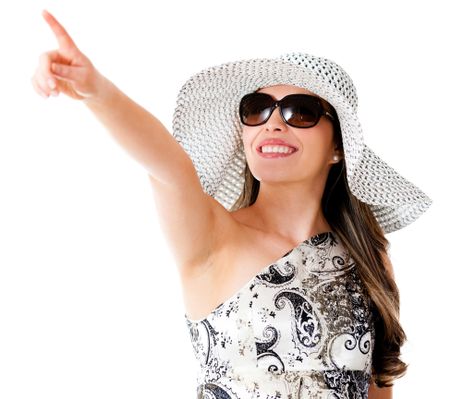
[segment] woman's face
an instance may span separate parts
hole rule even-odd
[[[301,181],[307,179],[315,179],[322,174],[326,177],[331,166],[338,161],[333,160],[334,151],[333,132],[333,126],[331,121],[328,117],[322,116],[317,124],[310,128],[298,128],[290,126],[283,121],[279,107],[276,107],[265,124],[254,127],[243,125],[243,132],[242,136],[247,163],[253,175],[260,181],[275,182]],[[297,148],[294,152],[287,156],[279,157],[264,157],[259,148],[263,140],[275,138],[284,140],[288,145]],[[270,95],[278,101],[287,95],[299,93],[315,95],[314,93],[300,87],[289,85],[276,85],[262,88],[256,91]]]

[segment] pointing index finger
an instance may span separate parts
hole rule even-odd
[[[71,50],[78,49],[74,42],[65,29],[56,19],[55,17],[46,10],[42,10],[42,14],[46,21],[49,25],[56,37],[60,47],[60,49],[69,51]]]

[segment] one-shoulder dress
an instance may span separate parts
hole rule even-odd
[[[330,231],[312,236],[299,244],[278,260],[265,267],[230,298],[216,308],[205,319],[193,320],[184,314],[198,367],[196,399],[345,399],[367,399],[372,369],[372,355],[375,339],[374,316],[374,305],[359,276],[357,266],[334,232]]]

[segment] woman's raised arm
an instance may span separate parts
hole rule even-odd
[[[188,154],[158,119],[123,93],[110,81],[98,72],[90,60],[80,51],[64,28],[51,14],[44,10],[42,14],[57,38],[59,49],[41,54],[39,61],[39,65],[32,79],[33,86],[37,92],[47,98],[53,92],[55,96],[61,92],[77,100],[83,101],[121,146],[147,170],[151,182],[162,227],[172,248],[177,263],[184,272],[190,272],[198,265],[205,264],[211,253],[214,240],[215,225],[220,215],[226,215],[226,210],[203,191],[194,166]]]

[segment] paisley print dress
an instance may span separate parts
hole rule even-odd
[[[323,399],[367,399],[372,367],[372,355],[375,337],[373,304],[358,275],[357,266],[333,231],[316,234],[302,242],[278,260],[264,268],[228,300],[217,307],[204,319],[194,321],[184,314],[198,367],[196,399]]]

